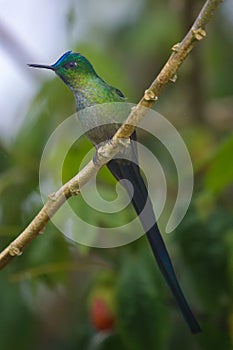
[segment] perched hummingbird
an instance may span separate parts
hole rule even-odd
[[[131,143],[129,147],[131,154],[133,160],[117,159],[113,159],[106,165],[117,180],[128,180],[133,186],[134,190],[133,194],[126,181],[121,182],[125,188],[128,194],[132,196],[132,202],[145,231],[160,270],[172,292],[177,303],[192,333],[199,333],[201,329],[190,308],[186,300],[179,284],[170,258],[157,224],[152,206],[145,183],[140,173],[140,169],[137,163],[137,152],[134,141],[136,138],[136,131],[131,135]],[[90,62],[85,57],[78,53],[68,51],[59,58],[53,65],[29,64],[30,67],[50,69],[58,75],[72,91],[75,97],[78,114],[87,107],[108,103],[125,102],[124,96],[121,91],[111,86],[98,76]],[[112,124],[94,128],[86,134],[95,146],[110,139],[114,134],[118,127],[112,116],[105,116],[103,112],[102,119],[106,118],[109,124],[112,117]],[[81,117],[81,122],[87,126],[95,126],[96,113],[91,113],[91,108],[89,113],[84,113],[84,121]],[[148,229],[147,217],[154,221],[153,226]],[[146,204],[146,211],[142,212]]]

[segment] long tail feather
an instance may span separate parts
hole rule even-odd
[[[129,180],[134,187],[132,202],[144,228],[147,232],[146,234],[150,244],[155,258],[158,264],[159,268],[171,290],[173,294],[177,304],[181,311],[190,329],[193,334],[199,333],[201,329],[190,308],[186,300],[179,284],[170,258],[162,237],[158,228],[154,214],[152,205],[148,196],[148,192],[140,172],[139,168],[135,163],[123,160],[122,161],[112,159],[108,164],[108,167],[117,180],[122,180],[124,179]],[[148,218],[150,218],[150,222],[154,220],[153,226],[147,231],[148,224]],[[129,194],[131,194],[131,189],[127,186],[127,182],[123,183],[123,185]],[[145,204],[147,205],[146,210],[142,213]]]

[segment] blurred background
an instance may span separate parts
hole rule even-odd
[[[233,100],[232,77],[233,47],[233,8],[230,0],[225,0],[208,26],[206,39],[197,45],[178,73],[177,83],[167,86],[155,108],[172,123],[183,137],[192,158],[195,178],[195,185],[191,205],[183,221],[172,235],[164,235],[183,289],[203,329],[203,333],[194,337],[190,334],[155,264],[145,236],[128,246],[106,250],[85,247],[69,241],[50,223],[43,234],[29,245],[21,257],[17,258],[0,273],[0,297],[0,349],[85,349],[133,350],[156,349],[230,349],[233,345],[233,185]],[[27,63],[54,63],[63,52],[70,49],[80,52],[90,59],[100,76],[123,92],[131,102],[137,102],[169,57],[171,47],[182,39],[204,2],[184,0],[104,0],[28,1],[0,0],[0,51],[1,73],[0,96],[0,244],[1,250],[25,228],[42,206],[39,190],[39,165],[42,152],[48,138],[59,123],[74,112],[75,104],[71,94],[62,82],[49,72],[29,69]],[[98,213],[82,203],[81,198],[75,198],[72,203],[81,215],[92,218],[93,225],[109,227],[115,219],[119,225],[134,215],[131,207],[115,217]],[[174,203],[177,187],[175,167],[167,167],[167,155],[162,146],[141,133],[139,141],[149,146],[167,170],[168,192],[168,203]],[[64,165],[64,181],[72,177],[90,144],[84,139],[73,146]],[[115,182],[105,169],[99,176],[100,191],[107,196],[113,194]]]

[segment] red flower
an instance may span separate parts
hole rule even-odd
[[[91,321],[94,327],[99,331],[111,331],[114,327],[115,322],[115,318],[112,311],[111,310],[104,299],[98,298],[94,298],[91,304],[90,315]]]

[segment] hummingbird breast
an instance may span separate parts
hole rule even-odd
[[[87,136],[94,145],[97,145],[110,139],[115,133],[125,120],[129,113],[129,107],[126,103],[112,102],[110,103],[104,103],[93,105],[81,110],[77,110],[78,118],[81,123],[83,130]]]

